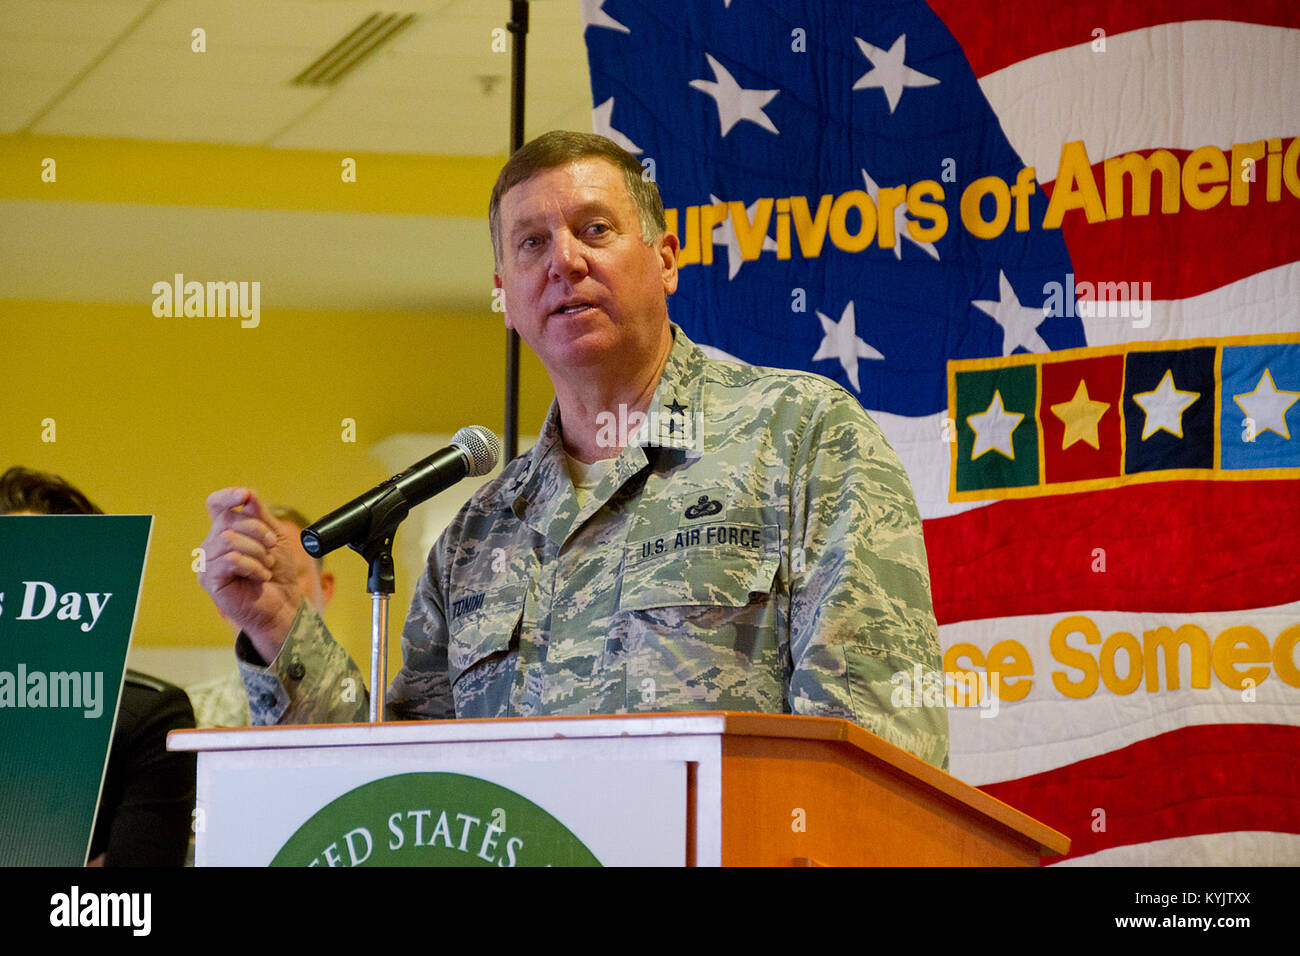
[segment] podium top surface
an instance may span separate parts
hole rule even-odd
[[[589,716],[444,720],[238,728],[178,731],[169,736],[168,749],[204,751],[454,742],[519,741],[560,739],[738,734],[769,736],[810,736],[820,739],[841,739],[830,725],[806,729],[821,732],[792,734],[788,719],[834,725],[846,722],[821,718],[793,718],[783,715],[719,712]]]
[[[168,735],[168,749],[190,751],[269,751],[284,749],[508,741],[522,742],[561,739],[641,738],[687,736],[758,737],[839,745],[866,756],[948,800],[959,803],[1028,837],[1050,852],[1068,853],[1069,839],[1062,834],[845,719],[733,712],[703,712],[598,716],[451,720],[174,731]]]

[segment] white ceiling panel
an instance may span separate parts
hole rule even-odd
[[[17,2],[0,30],[0,79],[5,80],[0,109],[0,130],[62,135],[268,145],[288,148],[485,155],[504,152],[508,135],[510,54],[495,48],[493,31],[504,27],[509,10],[508,0],[430,0],[387,7],[368,0],[324,0],[266,3],[261,0],[155,0],[151,3],[57,1],[48,3]],[[551,117],[589,110],[589,84],[577,0],[535,0],[530,18],[528,112],[546,118],[529,128],[549,128]],[[292,79],[373,13],[415,14],[415,20],[375,50],[335,86],[295,86]],[[206,52],[193,53],[191,33],[196,27],[205,30]]]
[[[7,0],[0,26],[0,133],[244,145],[305,150],[471,156],[504,154],[508,147],[511,54],[493,49],[493,30],[506,26],[509,0],[275,0]],[[490,302],[491,258],[484,222],[471,219],[9,200],[0,202],[0,297],[148,303],[150,285],[178,269],[199,278],[263,280],[264,302],[309,309],[485,309]],[[590,87],[578,0],[533,0],[530,17],[526,119],[528,136],[553,127],[591,129]],[[299,86],[292,79],[373,13],[415,15],[415,19],[333,86]],[[191,30],[205,29],[206,53],[191,52]]]

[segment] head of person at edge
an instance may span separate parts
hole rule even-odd
[[[678,237],[667,231],[660,193],[634,158],[611,141],[593,134],[557,131],[541,135],[516,151],[501,172],[490,199],[489,214],[496,266],[494,284],[503,291],[506,322],[541,360],[554,387],[560,412],[565,450],[579,461],[590,462],[618,456],[620,449],[597,442],[597,417],[604,410],[626,407],[628,413],[647,410],[673,344],[666,299],[677,288]]]

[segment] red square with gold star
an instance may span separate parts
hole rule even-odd
[[[1123,382],[1123,355],[1107,355],[1070,361],[1045,362],[1042,367],[1040,418],[1042,424],[1045,479],[1048,484],[1120,476],[1122,469],[1122,454],[1120,410]]]

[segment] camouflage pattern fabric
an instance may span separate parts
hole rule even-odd
[[[404,665],[387,693],[388,711],[397,719],[601,714],[698,710],[758,711],[847,718],[936,765],[947,766],[948,724],[944,706],[894,708],[891,678],[896,672],[942,674],[921,523],[906,474],[882,434],[851,395],[820,375],[714,362],[674,326],[674,343],[645,424],[580,509],[564,461],[558,407],[553,405],[537,444],[472,497],[439,539],[416,591],[402,635]],[[311,610],[303,608],[277,661],[266,670],[244,666],[255,722],[308,722],[339,718],[336,691],[317,707],[307,693],[358,675]],[[307,675],[285,681],[289,658]]]
[[[368,721],[368,698],[360,672],[345,650],[333,640],[317,611],[305,600],[301,606],[277,658],[266,667],[246,634],[240,633],[235,647],[239,670],[250,712],[250,723],[255,726],[282,724],[343,723]]]
[[[238,669],[233,669],[222,677],[190,685],[185,688],[193,706],[196,728],[201,729],[225,727],[246,727],[251,721],[249,704],[241,674]]]

